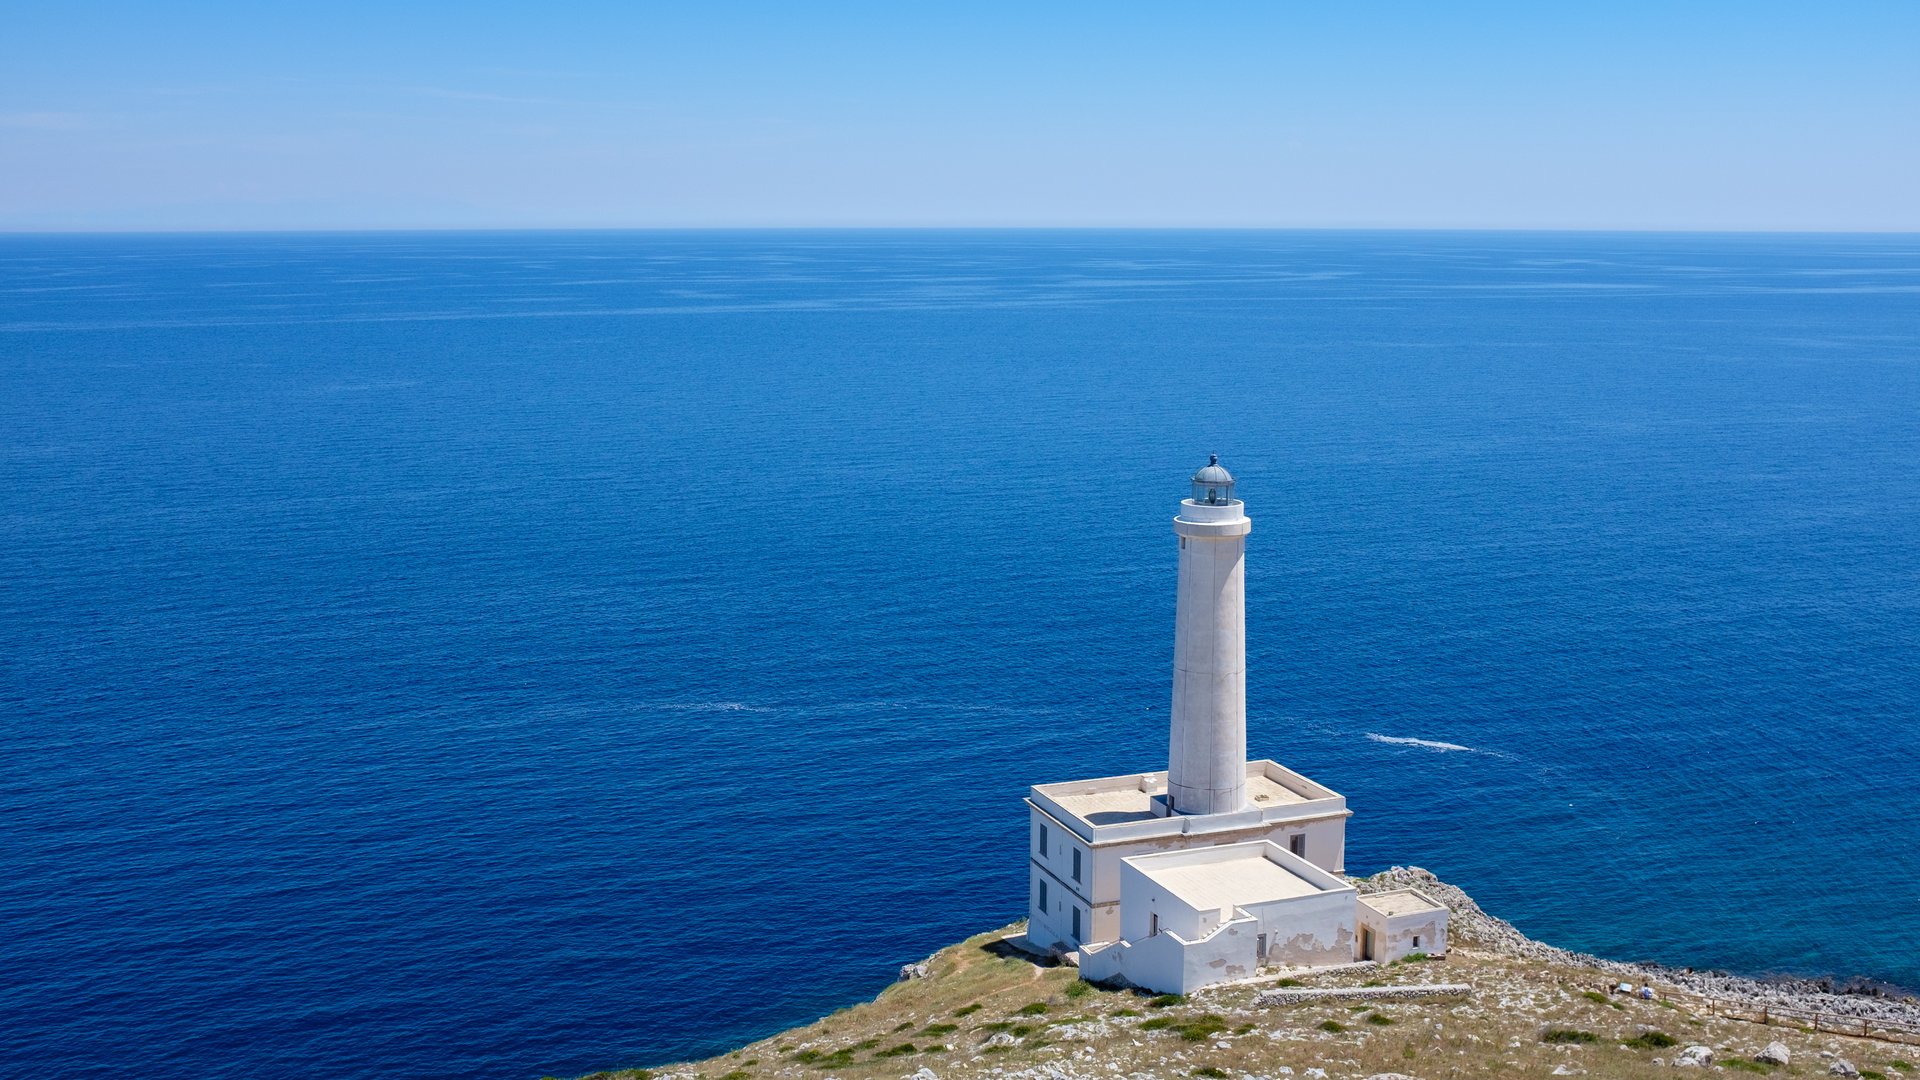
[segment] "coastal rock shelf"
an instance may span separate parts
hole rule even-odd
[[[1782,1076],[1920,1077],[1920,1003],[1904,998],[1839,993],[1816,981],[1777,983],[1599,959],[1535,942],[1423,868],[1398,867],[1351,883],[1362,895],[1412,887],[1447,906],[1454,926],[1453,949],[1445,959],[1411,957],[1389,964],[1358,964],[1217,986],[1183,997],[1088,984],[1073,966],[1037,959],[1017,948],[1024,924],[982,934],[936,953],[874,999],[707,1061],[596,1074],[598,1080],[742,1080],[762,1076],[807,1080],[949,1080],[958,1076],[1000,1080],[1171,1080],[1189,1077],[1258,1080],[1356,1080],[1578,1076],[1648,1078],[1687,1075],[1687,1062],[1710,1060],[1700,1071],[1733,1070]],[[1755,1021],[1818,1013],[1829,1026]],[[1291,990],[1328,991],[1289,1001],[1278,996]],[[1464,988],[1471,996],[1438,996],[1434,988]]]

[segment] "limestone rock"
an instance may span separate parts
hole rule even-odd
[[[930,973],[929,965],[925,962],[903,964],[899,971],[898,981],[904,981],[928,977]]]
[[[1694,1045],[1686,1048],[1674,1058],[1673,1064],[1678,1067],[1706,1067],[1712,1065],[1714,1054],[1712,1049],[1703,1045]]]
[[[1836,1058],[1828,1069],[1828,1075],[1838,1077],[1848,1078],[1848,1080],[1859,1077],[1859,1071],[1849,1060],[1842,1058]]]
[[[989,1037],[983,1045],[987,1048],[1016,1045],[1019,1039],[1007,1032],[998,1032]]]
[[[1783,1042],[1773,1041],[1753,1056],[1755,1061],[1764,1064],[1783,1066],[1790,1064],[1791,1056],[1789,1048]]]
[[[938,1075],[931,1069],[923,1066],[905,1080],[939,1080]]]
[[[1371,1075],[1365,1080],[1415,1080],[1417,1079],[1406,1074],[1395,1072],[1385,1072]]]

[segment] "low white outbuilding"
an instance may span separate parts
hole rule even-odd
[[[1447,952],[1448,908],[1413,888],[1379,893],[1363,894],[1358,897],[1359,940],[1356,955],[1357,959],[1389,963],[1416,953],[1437,957]]]
[[[1269,841],[1253,841],[1131,857],[1121,860],[1120,940],[1084,945],[1078,953],[1082,976],[1093,981],[1121,980],[1154,991],[1184,994],[1205,985],[1252,977],[1260,967],[1311,967],[1351,962],[1355,948],[1356,890],[1340,878]]]

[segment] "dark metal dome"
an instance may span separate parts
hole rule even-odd
[[[1218,455],[1210,455],[1209,465],[1200,469],[1192,478],[1192,482],[1199,485],[1229,485],[1235,483],[1229,471],[1218,464]]]

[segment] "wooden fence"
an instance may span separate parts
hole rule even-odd
[[[1830,1033],[1910,1045],[1920,1045],[1920,1025],[1880,1019],[1873,1019],[1795,1007],[1768,1005],[1719,998],[1669,987],[1662,989],[1662,996],[1668,1001],[1689,1006],[1712,1017],[1727,1018],[1765,1025],[1784,1025],[1820,1033]]]

